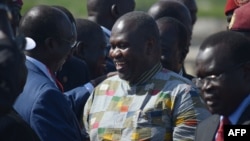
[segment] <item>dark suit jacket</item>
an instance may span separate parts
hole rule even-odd
[[[198,126],[196,130],[195,141],[213,141],[220,123],[220,115],[215,114],[213,115],[201,122]],[[237,124],[241,125],[242,124],[246,125],[246,124],[250,125],[250,106],[248,106],[241,116]]]
[[[40,141],[40,140],[36,134],[28,124],[12,109],[6,113],[1,113],[0,116],[0,140],[3,141]]]
[[[84,61],[73,56],[68,59],[67,60],[62,67],[63,68],[59,71],[58,71],[56,76],[63,86],[64,87],[64,91],[67,91],[72,89],[83,85],[90,81],[88,69],[87,65]]]
[[[15,110],[19,113],[22,117],[34,130],[42,141],[82,141],[83,139],[80,128],[79,123],[76,117],[80,115],[83,109],[83,107],[89,95],[88,91],[83,87],[79,87],[63,94],[49,78],[36,66],[27,59],[26,64],[28,70],[28,74],[27,81],[24,87],[23,91],[17,99],[14,105]]]

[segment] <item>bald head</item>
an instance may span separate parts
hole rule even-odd
[[[154,19],[158,19],[162,17],[171,17],[175,18],[185,25],[191,33],[192,29],[192,22],[189,10],[187,8],[185,5],[177,1],[171,0],[162,0],[158,1],[150,7],[148,11],[149,15],[151,15]]]
[[[182,3],[189,9],[192,21],[192,25],[194,25],[197,19],[197,14],[198,10],[196,2],[196,0],[175,0],[181,2]]]
[[[60,31],[64,26],[62,25],[67,25],[71,26],[70,21],[66,15],[60,10],[59,9],[44,5],[40,5],[34,7],[27,12],[22,18],[20,22],[19,30],[19,34],[23,34],[25,36],[30,37],[35,40],[35,41],[38,45],[44,42],[46,38],[51,37],[59,37],[60,35]]]
[[[105,38],[104,35],[104,34],[100,26],[96,23],[92,21],[86,19],[82,19],[78,18],[77,20],[76,18],[77,32],[77,36],[78,34],[77,40],[79,41],[90,42],[92,40],[96,40],[100,39]]]
[[[116,20],[120,17],[126,13],[133,11],[135,7],[135,0],[87,0],[87,5],[88,19],[97,23],[111,30],[112,27]]]
[[[54,5],[53,7],[57,8],[63,12],[65,13],[63,14],[66,14],[71,22],[74,24],[75,24],[75,19],[73,15],[70,11],[68,11],[70,10],[62,6],[58,5]]]
[[[241,63],[242,62],[246,62],[250,60],[250,56],[248,55],[250,52],[250,47],[249,49],[250,43],[248,39],[243,35],[237,32],[231,31],[222,31],[211,35],[205,40],[203,42],[200,47],[200,52],[206,52],[204,51],[208,48],[218,48],[219,51],[212,55],[215,57],[220,58],[221,58],[225,56],[230,58],[231,59],[224,58],[219,61],[226,61],[230,60],[233,62]],[[223,51],[223,54],[220,53]]]
[[[55,71],[59,70],[65,61],[67,59],[71,49],[74,45],[76,40],[75,28],[71,22],[68,16],[61,10],[57,8],[50,6],[43,5],[39,5],[32,8],[23,16],[20,22],[19,33],[27,37],[31,37],[36,43],[36,48],[26,51],[26,55],[30,56],[38,60],[47,66],[51,71]]]
[[[153,38],[157,41],[159,37],[159,31],[155,22],[147,13],[139,11],[133,11],[135,12],[130,12],[118,19],[114,26],[112,30],[112,33],[116,33],[117,31],[122,32],[122,31],[126,32],[126,29],[130,34],[134,34],[139,36],[143,36],[142,38],[146,40],[146,39]]]

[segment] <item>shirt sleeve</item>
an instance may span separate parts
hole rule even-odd
[[[174,141],[181,140],[189,141],[194,140],[195,132],[198,123],[206,118],[210,115],[209,111],[207,110],[205,106],[202,102],[197,90],[194,88],[190,86],[190,87],[175,91],[177,92],[174,102],[173,117],[173,134],[172,136]]]

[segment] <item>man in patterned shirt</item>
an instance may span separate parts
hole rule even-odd
[[[89,134],[90,140],[97,141],[101,140],[120,141],[137,141],[149,140],[153,141],[174,140],[193,140],[197,123],[205,118],[210,114],[202,102],[197,91],[190,81],[171,71],[162,68],[160,61],[160,56],[159,33],[157,26],[153,18],[143,12],[134,11],[126,14],[119,18],[112,29],[110,41],[111,45],[110,56],[115,63],[118,74],[107,79],[97,86],[85,105],[84,118],[85,128]]]

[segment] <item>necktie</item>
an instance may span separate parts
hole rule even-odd
[[[216,141],[224,141],[224,125],[226,125],[230,124],[230,122],[228,118],[226,117],[222,117],[224,118],[220,121],[220,125],[217,132],[217,136]]]
[[[49,69],[48,69],[50,74],[56,83],[57,87],[62,91],[60,92],[64,92],[64,90],[63,86],[60,82],[56,77],[54,73]]]

